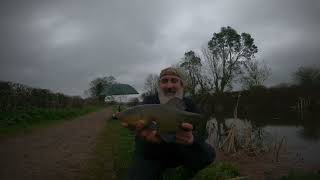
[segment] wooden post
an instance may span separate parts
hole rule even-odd
[[[241,95],[240,91],[237,98],[237,100],[234,110],[234,119],[237,119],[238,106],[240,97]]]

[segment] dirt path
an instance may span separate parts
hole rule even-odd
[[[87,162],[95,156],[93,152],[96,145],[97,136],[101,130],[105,127],[106,119],[111,116],[111,108],[104,109],[105,110],[87,115],[79,118],[54,125],[48,128],[40,129],[30,134],[0,140],[0,180],[61,180],[78,179],[86,174],[87,166]]]

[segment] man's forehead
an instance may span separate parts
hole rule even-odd
[[[165,75],[160,78],[161,79],[173,79],[173,78],[181,80],[182,79],[178,76],[174,75]]]
[[[171,75],[179,77],[181,80],[181,76],[180,73],[177,69],[170,67],[168,68],[166,68],[161,71],[160,76],[161,77],[165,76],[166,75]]]

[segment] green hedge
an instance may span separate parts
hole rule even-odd
[[[11,112],[0,111],[0,134],[4,134],[7,132],[17,131],[17,129],[33,127],[33,126],[42,124],[46,124],[57,121],[62,120],[70,119],[76,117],[86,114],[90,112],[96,111],[102,108],[101,106],[87,106],[89,107],[75,108],[62,108],[58,109],[38,108],[19,109]]]

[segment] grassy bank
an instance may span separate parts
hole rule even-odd
[[[87,114],[91,112],[97,111],[103,108],[103,106],[86,106],[88,107],[76,108],[63,108],[59,109],[37,108],[33,108],[23,109],[17,110],[13,112],[0,112],[0,136],[4,136],[17,133],[28,132],[35,128],[48,126],[49,125],[60,121],[67,120],[80,116]]]
[[[319,171],[316,175],[316,173],[309,172],[305,172],[297,170],[294,170],[290,171],[288,175],[281,178],[278,180],[303,180],[301,179],[308,180],[319,180],[320,178],[320,173]]]
[[[107,124],[105,129],[101,134],[96,149],[96,157],[90,164],[89,172],[90,172],[88,177],[82,178],[87,180],[114,179],[123,179],[126,177],[129,166],[130,167],[133,155],[134,147],[134,137],[133,133],[126,129],[122,127],[118,120],[110,120]],[[207,168],[198,173],[195,178],[196,180],[219,179],[226,179],[238,176],[239,174],[238,170],[230,164],[225,162],[218,162],[220,163],[213,164]],[[166,180],[181,180],[185,178],[183,178],[184,170],[179,167],[175,169],[170,169],[165,172],[163,179]]]
[[[96,157],[91,163],[90,161],[89,173],[88,177],[82,178],[87,180],[114,179],[123,179],[130,164],[133,153],[134,142],[134,138],[133,134],[126,129],[122,127],[120,123],[116,120],[110,120],[107,124],[105,129],[100,135],[96,149]]]

